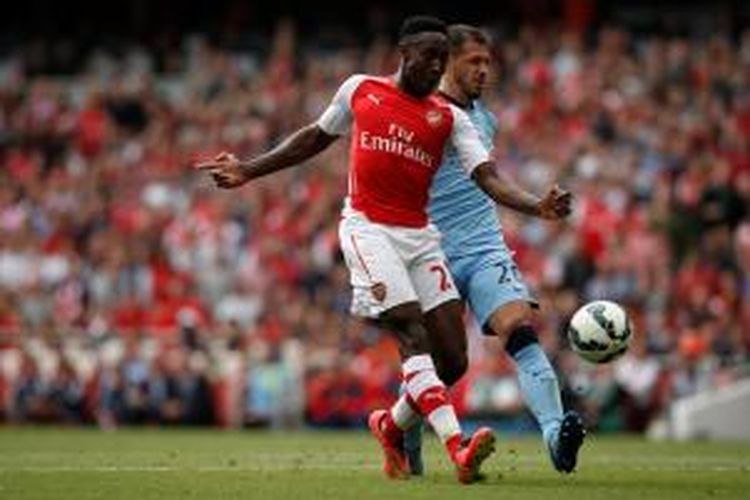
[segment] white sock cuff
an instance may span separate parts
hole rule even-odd
[[[456,415],[454,409],[451,405],[444,405],[435,409],[427,418],[430,424],[444,445],[451,437],[461,433],[461,429]]]
[[[402,371],[404,378],[406,378],[413,373],[426,370],[436,370],[431,356],[428,354],[419,354],[421,355],[410,356],[402,365]]]
[[[424,392],[435,387],[444,387],[443,383],[437,376],[435,370],[428,370],[426,371],[421,371],[412,377],[407,383],[407,392],[416,402]]]
[[[390,409],[391,416],[395,424],[402,430],[406,430],[418,422],[420,418],[420,416],[411,406],[407,401],[407,395],[402,395]]]

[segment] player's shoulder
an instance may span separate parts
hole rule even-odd
[[[360,73],[351,75],[340,87],[350,96],[350,99],[355,99],[358,97],[369,95],[376,97],[389,92],[393,86],[392,81],[388,77]]]
[[[354,73],[341,83],[334,97],[334,101],[349,109],[353,108],[358,99],[369,94],[378,93],[382,93],[382,91],[375,91],[376,86],[382,88],[387,84],[387,79],[377,76],[359,73]]]
[[[482,100],[478,99],[473,102],[473,112],[472,114],[494,129],[497,129],[498,125],[497,117],[495,115],[487,106]]]
[[[356,73],[347,78],[342,85],[355,88],[365,84],[390,87],[392,83],[388,77],[360,73]]]
[[[449,110],[455,121],[463,122],[472,121],[472,117],[474,109],[473,106],[463,106],[442,92],[438,92],[432,97],[435,99],[448,110]]]
[[[436,95],[435,98],[447,113],[449,113],[452,119],[454,126],[464,124],[471,121],[467,111],[463,108],[450,100],[440,95]]]
[[[449,111],[453,114],[457,110],[461,110],[460,106],[456,105],[453,101],[440,92],[438,92],[431,95],[428,99],[432,104],[445,110]]]

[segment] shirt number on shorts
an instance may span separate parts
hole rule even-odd
[[[515,263],[511,263],[503,261],[495,264],[500,270],[500,276],[497,283],[508,283],[514,280],[520,281],[520,274]]]
[[[451,289],[451,284],[448,278],[448,273],[444,266],[440,263],[437,263],[430,266],[429,271],[439,274],[440,282],[439,288],[441,292]]]

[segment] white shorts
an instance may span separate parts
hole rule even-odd
[[[432,224],[419,229],[380,224],[369,221],[362,213],[347,208],[339,227],[339,235],[342,251],[349,270],[353,293],[351,308],[352,314],[376,319],[384,311],[408,302],[419,302],[424,313],[445,302],[459,297],[440,245],[440,233]]]

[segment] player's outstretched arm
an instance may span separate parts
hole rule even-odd
[[[452,105],[454,124],[451,140],[457,151],[462,164],[470,174],[472,178],[487,195],[499,204],[527,214],[547,219],[559,219],[570,215],[572,195],[555,185],[542,199],[522,189],[506,176],[496,171],[494,164],[490,159],[489,154],[479,137],[477,130],[464,111]]]
[[[499,204],[526,214],[546,219],[556,220],[568,216],[571,212],[572,194],[563,190],[556,185],[551,188],[542,199],[524,190],[513,182],[509,177],[497,171],[492,162],[486,162],[475,168],[472,173],[472,178],[489,197]]]
[[[241,161],[232,154],[220,153],[214,160],[198,163],[195,168],[209,173],[218,187],[229,189],[238,187],[252,180],[301,163],[327,148],[339,136],[327,134],[315,122],[298,130],[271,150],[248,161]]]

